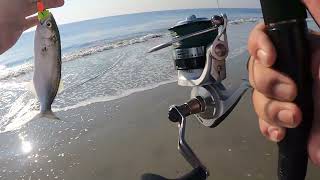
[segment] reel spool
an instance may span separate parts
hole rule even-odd
[[[169,29],[174,40],[175,39],[183,38],[191,34],[211,29],[211,31],[207,31],[190,38],[179,41],[173,44],[173,57],[175,68],[178,72],[178,84],[181,86],[196,86],[210,84],[215,81],[220,82],[226,78],[226,70],[225,59],[229,53],[226,32],[227,21],[228,22],[226,15],[219,16],[215,16],[210,20],[206,18],[198,18],[194,15],[193,15],[186,18],[186,20],[178,22],[176,25]],[[223,34],[225,40],[219,40]],[[219,27],[223,26],[220,34],[219,32]]]

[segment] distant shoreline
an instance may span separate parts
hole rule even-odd
[[[124,14],[120,14],[116,15],[108,16],[99,17],[91,19],[88,19],[66,23],[59,24],[60,26],[65,25],[72,25],[70,24],[80,23],[88,21],[92,21],[107,18],[112,18],[125,16],[130,15],[148,14],[151,13],[168,12],[189,11],[187,10],[216,10],[219,8],[197,8],[193,9],[188,8],[184,9],[177,9],[159,10],[153,11],[139,12]],[[220,8],[220,10],[254,10],[261,11],[261,8]]]

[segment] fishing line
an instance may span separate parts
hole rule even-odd
[[[220,2],[221,1],[217,0],[217,4],[219,13],[222,14],[220,6]]]
[[[112,65],[112,66],[106,69],[101,71],[96,75],[78,84],[72,86],[68,88],[63,90],[60,94],[60,95],[67,91],[68,90],[76,88],[81,86],[85,84],[101,77],[106,74],[120,63],[123,57],[127,55],[127,53],[124,53],[122,54],[117,57],[119,59],[113,64]]]

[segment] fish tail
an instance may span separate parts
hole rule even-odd
[[[53,120],[60,120],[60,118],[59,118],[50,110],[48,111],[39,113],[35,118],[36,119],[45,118]]]

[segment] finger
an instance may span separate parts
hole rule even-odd
[[[28,2],[25,13],[25,16],[29,16],[34,14],[37,13],[37,0],[27,0]],[[43,2],[46,8],[53,8],[60,7],[64,5],[64,0],[43,0]]]
[[[27,30],[32,27],[37,25],[39,22],[38,17],[36,16],[31,16],[33,17],[26,18],[24,22],[23,29],[24,31]]]
[[[318,101],[314,101],[314,107],[316,111],[315,111],[314,116],[310,138],[308,147],[309,153],[310,158],[314,164],[320,167],[320,114],[316,112],[320,109],[320,102]],[[314,92],[319,92],[320,90],[320,81],[315,81],[314,86]],[[318,99],[320,98],[320,94],[318,93],[314,93],[314,99]]]
[[[265,26],[262,22],[254,28],[250,34],[248,42],[248,50],[251,55],[262,64],[267,67],[271,67],[274,63],[276,59],[276,51],[271,41],[265,32]]]
[[[307,7],[314,18],[318,25],[320,24],[320,8],[319,10],[320,5],[320,1],[318,0],[303,0],[303,1]]]
[[[314,119],[316,120],[313,122],[312,129],[309,141],[308,148],[310,158],[312,162],[316,165],[320,167],[320,128],[319,117]]]
[[[267,68],[257,61],[255,61],[257,60],[253,61],[252,73],[251,77],[256,90],[268,97],[274,99],[281,101],[292,101],[296,98],[297,94],[297,89],[295,83],[290,78],[285,75],[278,72],[270,68]]]
[[[301,122],[302,118],[302,114],[300,110],[294,103],[282,102],[270,99],[266,97],[262,94],[255,90],[253,94],[253,100],[254,108],[258,116],[270,124],[270,125],[283,127],[290,128],[294,128],[298,126]]]
[[[273,126],[268,123],[265,121],[261,119],[259,119],[259,124],[261,133],[267,138],[272,141],[275,142],[280,142],[285,137],[286,129],[278,126]]]
[[[44,4],[46,8],[53,8],[60,7],[64,5],[64,0],[43,0]]]

